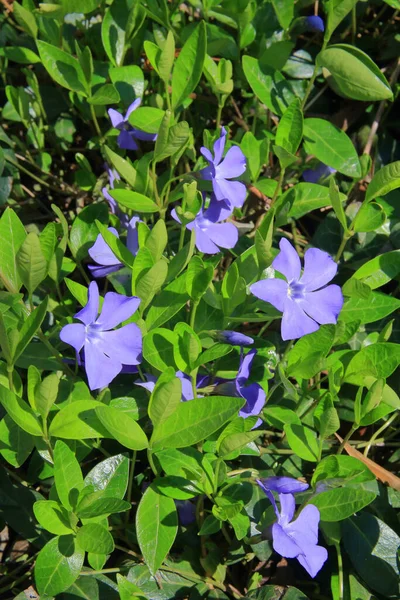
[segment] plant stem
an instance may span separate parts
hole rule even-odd
[[[90,111],[93,123],[96,131],[102,142],[103,140],[103,138],[101,130],[96,116],[95,111],[94,105],[90,104]]]
[[[285,173],[285,169],[281,169],[281,170],[278,181],[278,185],[277,185],[273,196],[270,203],[270,209],[273,206],[281,190],[284,178]]]
[[[14,392],[13,376],[14,366],[13,364],[9,365],[8,363],[7,368],[7,370],[9,386],[10,391]]]
[[[48,349],[60,365],[65,373],[75,381],[76,377],[74,373],[66,363],[64,363],[62,355],[58,351],[49,341],[40,329],[36,335]]]
[[[342,554],[341,556],[340,542],[339,544],[335,544],[336,554],[337,552],[338,570],[338,574],[339,600],[343,600],[344,596],[344,586],[343,569]]]
[[[149,463],[153,473],[157,478],[158,474],[153,458],[152,453],[152,452],[150,448],[148,448],[147,451],[147,455]]]
[[[344,232],[343,236],[342,241],[335,257],[335,262],[339,261],[342,255],[346,245],[348,241],[352,236],[352,231],[348,230],[349,231]]]
[[[377,438],[379,438],[380,434],[388,428],[397,418],[399,413],[398,412],[394,412],[388,420],[374,433],[365,448],[364,452],[364,456],[368,457],[367,456],[371,446]]]
[[[136,461],[137,454],[137,450],[133,451],[130,466],[128,483],[127,492],[127,500],[130,504],[131,502],[132,488],[133,483],[133,479]],[[125,524],[127,527],[129,520],[129,512],[131,511],[127,510],[125,514]]]
[[[216,129],[218,129],[220,128],[223,106],[220,102],[218,105],[218,107],[216,121]]]
[[[314,70],[312,75],[310,79],[303,99],[301,104],[301,108],[303,111],[307,101],[307,100],[313,88],[315,80],[318,74],[319,67],[316,63],[314,69]],[[324,42],[322,46],[321,51],[325,50],[328,40],[324,40]]]
[[[191,309],[190,320],[189,324],[192,329],[194,329],[195,319],[198,306],[199,302],[199,300],[193,300],[192,303]]]
[[[358,426],[357,424],[353,424],[350,430],[345,437],[339,447],[337,453],[338,455],[342,453],[346,443],[347,443],[353,434],[358,428]]]

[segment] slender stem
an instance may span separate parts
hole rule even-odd
[[[335,257],[335,262],[339,262],[340,259],[342,255],[346,245],[348,241],[352,236],[352,232],[350,230],[345,232],[344,232],[341,244],[340,244],[339,248]]]
[[[178,250],[179,251],[183,248],[185,236],[186,231],[186,227],[182,225],[181,227],[179,243]]]
[[[357,424],[353,424],[350,430],[345,437],[339,447],[337,451],[337,453],[338,455],[342,453],[346,443],[347,443],[353,434],[358,428],[358,426]]]
[[[368,457],[367,456],[371,446],[377,438],[379,438],[380,434],[384,431],[396,420],[398,416],[398,412],[394,412],[388,420],[374,433],[365,448],[364,452],[364,456]]]
[[[337,552],[338,570],[338,574],[339,600],[343,600],[344,596],[344,587],[343,568],[342,553],[341,555],[340,542],[339,544],[335,544],[336,554]]]
[[[127,567],[115,568],[108,568],[100,570],[96,570],[82,571],[81,570],[80,575],[87,576],[95,575],[99,575],[107,573],[117,573],[121,572],[122,569],[129,569],[128,565]]]
[[[149,447],[147,450],[147,455],[149,463],[153,473],[157,478],[158,474],[153,458],[152,451]]]
[[[283,168],[280,173],[278,181],[278,185],[277,185],[273,196],[270,203],[270,208],[273,206],[281,190],[284,178],[285,173],[285,169]]]
[[[62,369],[67,375],[71,377],[75,380],[76,378],[75,374],[70,368],[64,361],[62,355],[58,351],[49,341],[40,329],[36,334],[42,342],[48,349],[51,353],[54,358],[55,358],[62,368]]]
[[[101,131],[96,115],[94,105],[90,104],[90,111],[93,123],[96,131],[101,140],[103,140],[102,132]]]
[[[50,184],[24,167],[18,163],[17,163],[12,160],[5,154],[5,160],[18,169],[42,185],[52,190],[65,195],[69,195],[69,193],[61,189]]]
[[[137,454],[137,450],[133,451],[132,456],[130,463],[129,477],[128,481],[127,494],[127,500],[130,504],[131,502],[132,490],[133,483],[133,479],[135,468]],[[127,527],[129,520],[129,512],[131,511],[127,510],[125,514],[125,524]]]
[[[354,5],[352,9],[352,45],[356,45],[357,25],[356,6]]]
[[[218,106],[216,121],[216,128],[218,129],[220,128],[222,112],[223,108],[223,104],[219,103]]]
[[[304,110],[305,105],[312,90],[313,89],[315,80],[318,74],[319,68],[319,67],[316,63],[314,69],[314,70],[312,75],[310,79],[303,99],[301,105],[302,110]],[[324,40],[324,42],[321,51],[325,50],[328,40]]]

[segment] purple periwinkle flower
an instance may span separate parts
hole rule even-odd
[[[224,223],[220,222],[228,216],[227,212],[231,213],[232,210],[228,211],[224,202],[221,207],[213,196],[208,209],[201,208],[195,219],[186,225],[187,230],[195,230],[195,244],[198,250],[206,254],[215,254],[219,252],[221,248],[231,249],[235,246],[238,240],[238,230],[233,223]],[[176,221],[181,222],[174,208],[170,214]]]
[[[277,553],[286,558],[296,558],[313,579],[320,570],[327,559],[328,555],[326,548],[318,545],[318,527],[320,516],[318,508],[310,504],[304,507],[297,518],[293,521],[295,510],[295,498],[293,493],[305,491],[308,485],[288,477],[274,477],[256,481],[266,494],[273,506],[277,519],[272,528],[273,548]],[[276,491],[279,495],[280,509],[279,511],[272,491]]]
[[[99,234],[93,246],[87,251],[96,264],[94,265],[87,265],[93,277],[98,278],[105,277],[110,274],[119,270],[125,266],[118,259],[104,240],[101,234]],[[135,216],[129,222],[127,233],[127,248],[135,257],[139,249],[138,238],[137,223],[140,222],[140,218]],[[119,239],[119,234],[115,228],[109,226],[108,230]]]
[[[330,175],[336,172],[336,170],[328,166],[321,162],[315,169],[308,169],[303,172],[302,176],[304,180],[309,183],[318,183],[322,179],[326,178]]]
[[[343,296],[339,285],[326,285],[335,277],[337,270],[337,265],[328,253],[312,247],[306,251],[304,257],[304,270],[302,276],[300,259],[296,251],[284,237],[280,242],[280,252],[272,263],[273,268],[284,275],[286,280],[275,278],[265,279],[251,285],[250,290],[255,296],[271,304],[278,310],[283,312],[281,330],[282,340],[289,340],[296,339],[308,334],[317,331],[322,324],[335,324],[343,304]]]
[[[224,159],[222,158],[225,146],[227,133],[223,127],[219,138],[214,144],[214,157],[208,148],[202,147],[200,151],[210,165],[200,171],[202,178],[206,180],[211,180],[215,197],[217,201],[224,201],[233,207],[241,208],[246,198],[246,187],[242,182],[236,181],[230,181],[234,178],[238,177],[244,173],[246,169],[246,159],[241,149],[237,146],[230,147]]]
[[[239,412],[239,415],[244,418],[259,415],[265,403],[266,395],[262,387],[257,383],[247,383],[250,376],[251,368],[255,357],[257,353],[257,349],[253,349],[244,356],[242,355],[240,365],[237,376],[235,380],[236,391],[238,395],[245,399],[246,403]],[[263,421],[259,418],[255,426],[255,427],[259,426]]]
[[[149,141],[153,141],[157,138],[157,134],[152,134],[144,132],[131,126],[129,122],[129,115],[141,105],[141,98],[137,98],[129,107],[125,115],[122,114],[114,109],[109,109],[108,113],[113,127],[120,131],[117,141],[118,144],[121,149],[136,150],[139,149],[135,140]]]
[[[177,509],[179,521],[182,526],[186,527],[196,521],[196,508],[194,504],[189,500],[175,500],[175,504]]]
[[[105,295],[102,309],[99,317],[99,290],[96,282],[91,282],[88,291],[88,301],[85,307],[74,316],[82,323],[68,324],[60,330],[60,339],[74,348],[79,362],[79,352],[84,348],[84,362],[90,390],[106,387],[122,370],[124,365],[136,365],[141,362],[142,336],[140,329],[136,324],[130,323],[116,330],[113,329],[131,317],[137,309],[140,303],[140,299],[136,297],[129,297],[113,292],[109,292]]]
[[[325,28],[323,19],[321,17],[317,16],[309,16],[305,18],[305,22],[306,26],[309,31],[320,32],[324,32]]]
[[[230,344],[234,346],[248,346],[254,344],[254,339],[241,333],[234,331],[229,330],[225,330],[217,333],[217,337],[221,342]]]

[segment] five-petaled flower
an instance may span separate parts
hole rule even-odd
[[[229,205],[233,211],[234,207],[241,208],[246,198],[246,187],[242,182],[236,181],[231,181],[231,179],[238,177],[244,173],[246,169],[246,159],[242,151],[238,146],[234,146],[229,149],[224,159],[222,158],[225,146],[227,134],[226,129],[222,127],[220,136],[214,144],[214,157],[208,148],[202,147],[200,151],[209,163],[208,166],[200,171],[202,178],[206,180],[211,180],[215,197],[217,201],[223,201]]]
[[[236,390],[237,394],[246,400],[246,404],[240,409],[239,414],[240,416],[245,418],[259,415],[265,403],[266,395],[264,390],[259,384],[255,382],[248,384],[248,380],[250,377],[251,370],[254,359],[257,353],[257,349],[253,349],[244,356],[242,355],[238,373],[235,382]],[[256,423],[255,427],[259,426],[263,421],[259,418]]]
[[[221,248],[231,249],[235,246],[238,240],[238,230],[233,223],[222,223],[221,221],[225,219],[231,211],[226,209],[225,203],[218,203],[213,195],[209,206],[205,211],[202,207],[194,219],[185,226],[190,231],[194,229],[195,233],[195,244],[198,250],[206,254],[215,254],[219,252]],[[170,214],[176,221],[181,222],[174,208]]]
[[[79,362],[79,352],[84,348],[84,363],[90,389],[93,390],[105,387],[120,373],[125,365],[136,365],[141,362],[142,336],[140,329],[136,324],[130,323],[116,330],[113,329],[131,317],[137,309],[140,303],[140,299],[136,297],[129,297],[113,292],[109,292],[105,295],[102,309],[99,317],[99,290],[96,282],[91,282],[88,291],[88,301],[85,307],[74,316],[82,323],[68,324],[61,329],[60,336],[61,340],[75,348]]]
[[[271,477],[271,478],[256,481],[266,494],[273,506],[277,519],[272,528],[273,548],[277,553],[286,558],[296,558],[307,571],[311,577],[315,577],[327,559],[328,555],[327,550],[323,547],[318,545],[318,527],[320,516],[318,508],[310,503],[304,507],[297,518],[293,520],[296,502],[293,493],[305,491],[309,485],[289,477]],[[273,490],[279,494],[280,510],[278,508],[273,494]]]
[[[125,266],[118,259],[104,240],[101,234],[99,234],[93,246],[87,251],[96,264],[94,265],[87,265],[93,277],[98,278],[105,277],[110,274],[119,270]],[[130,220],[127,231],[127,237],[126,246],[133,256],[136,256],[139,247],[137,225],[141,218],[135,216]],[[115,228],[109,226],[108,230],[114,235],[119,238],[119,234]]]
[[[117,141],[118,144],[121,149],[137,150],[138,146],[135,140],[149,141],[153,141],[157,138],[157,134],[150,134],[135,128],[129,124],[129,115],[141,105],[141,98],[137,98],[129,107],[125,115],[114,109],[109,109],[108,113],[113,127],[120,131]]]
[[[343,304],[343,296],[339,285],[326,285],[335,277],[337,270],[337,265],[328,253],[312,247],[306,251],[304,257],[304,270],[302,276],[300,258],[292,245],[285,239],[280,239],[280,252],[272,263],[273,268],[284,275],[287,281],[276,278],[262,280],[250,286],[250,291],[257,297],[271,304],[283,314],[281,329],[281,335],[283,340],[295,339],[316,331],[323,324],[335,324]]]

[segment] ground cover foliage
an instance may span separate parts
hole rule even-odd
[[[398,414],[399,406],[400,157],[398,139],[399,1],[310,0],[113,0],[61,0],[57,3],[3,0],[0,21],[1,112],[0,143],[0,590],[1,598],[140,599],[357,600],[399,598],[400,495]]]

